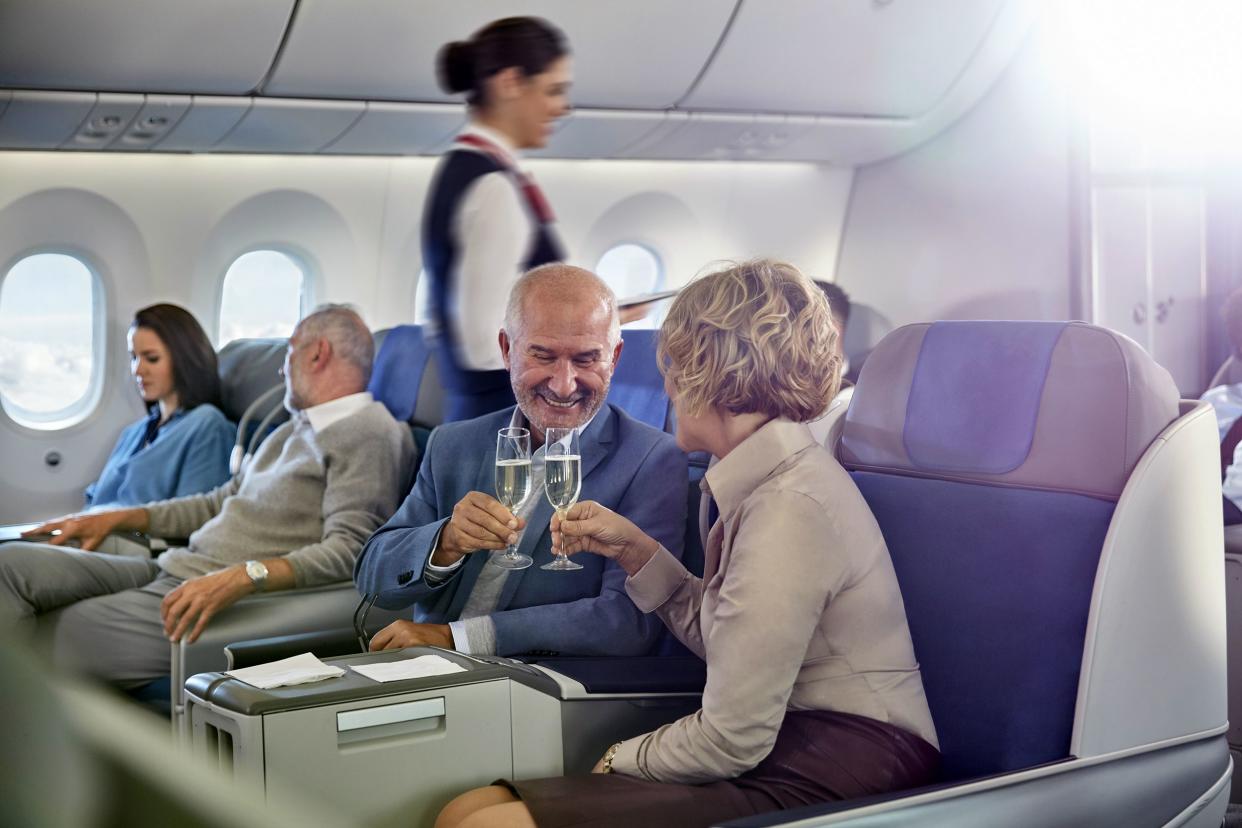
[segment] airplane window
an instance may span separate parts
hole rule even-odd
[[[19,260],[0,281],[0,403],[11,418],[28,427],[47,430],[65,427],[87,416],[98,400],[102,376],[100,333],[102,329],[102,291],[96,276],[82,260],[63,253],[38,253]]]
[[[657,291],[663,287],[664,276],[662,262],[656,253],[646,246],[632,243],[622,243],[612,247],[603,254],[596,265],[596,273],[607,282],[619,299]],[[658,326],[662,311],[629,324],[625,328],[648,328]]]
[[[306,268],[289,254],[274,250],[255,250],[240,256],[229,268],[224,278],[220,308],[218,346],[222,346],[236,339],[259,337],[288,337],[301,315],[307,284]]]

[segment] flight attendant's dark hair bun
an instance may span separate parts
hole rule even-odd
[[[525,77],[546,71],[549,65],[570,52],[564,33],[547,21],[536,17],[511,17],[492,22],[475,33],[469,41],[454,41],[440,48],[437,57],[437,71],[440,88],[451,94],[467,92],[467,103],[473,106],[486,106],[486,80],[508,67],[517,67]]]
[[[454,94],[471,90],[474,85],[474,49],[469,41],[454,41],[442,47],[438,56],[438,79],[440,87],[447,93]]]

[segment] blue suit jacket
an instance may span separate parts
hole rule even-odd
[[[413,605],[415,621],[440,624],[457,620],[489,555],[473,553],[447,582],[432,588],[423,579],[424,568],[439,532],[457,502],[471,490],[493,493],[496,433],[511,422],[513,407],[475,419],[443,425],[433,431],[413,490],[397,513],[369,539],[355,565],[355,581],[361,593],[377,595],[378,605],[392,610]],[[641,655],[650,651],[662,627],[660,620],[640,613],[624,591],[625,573],[612,561],[587,552],[573,556],[585,568],[571,572],[542,571],[539,566],[551,559],[550,506],[541,495],[517,548],[535,559],[535,566],[508,574],[493,619],[499,655],[531,652],[602,655]],[[670,436],[634,420],[617,407],[604,406],[581,437],[583,479],[580,500],[594,500],[626,516],[680,558],[685,528],[688,477],[686,459]]]

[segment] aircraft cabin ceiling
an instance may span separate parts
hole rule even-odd
[[[572,158],[807,160],[854,166],[898,154],[930,138],[972,107],[1008,65],[1032,24],[1039,0],[547,0],[526,3],[493,0],[215,0],[0,0],[0,148],[191,152],[426,154],[441,151],[464,122],[464,108],[435,85],[434,54],[444,42],[463,38],[492,19],[517,13],[544,16],[564,29],[574,50],[576,108],[538,156]]]

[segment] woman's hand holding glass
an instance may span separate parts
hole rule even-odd
[[[564,517],[554,514],[551,523],[554,544],[569,554],[586,551],[613,559],[630,575],[636,574],[658,550],[660,544],[645,533],[629,520],[594,501],[583,501],[566,510]]]

